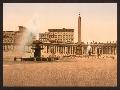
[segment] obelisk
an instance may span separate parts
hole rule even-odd
[[[78,23],[78,44],[81,44],[81,19],[80,14],[79,12]]]

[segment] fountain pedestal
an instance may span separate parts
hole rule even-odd
[[[41,60],[41,50],[43,50],[43,43],[38,40],[34,41],[33,41],[32,45],[33,43],[33,47],[31,49],[35,50],[34,51],[34,58],[37,60]]]

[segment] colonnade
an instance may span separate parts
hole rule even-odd
[[[86,54],[87,49],[88,45],[84,44],[86,45],[81,45],[78,49],[78,45],[74,44],[69,44],[63,45],[65,44],[61,45],[63,44],[59,45],[55,44],[50,45],[52,44],[49,45],[49,44],[45,45],[44,44],[44,48],[43,52],[47,53],[51,53],[55,54],[58,53],[66,55],[75,55],[80,54],[81,55]],[[113,55],[117,54],[117,46],[115,45],[110,44],[112,45],[101,45],[97,44],[99,45],[91,45],[91,54],[97,54],[97,49],[99,48],[100,55],[101,54],[115,54]]]
[[[13,51],[15,46],[12,44],[3,44],[3,51]]]
[[[114,45],[110,44],[112,45],[109,44],[107,45],[91,45],[92,49],[91,52],[92,50],[92,54],[96,54],[97,52],[97,48],[99,48],[100,55],[101,54],[115,54],[113,55],[117,54],[117,47],[114,43]]]
[[[74,45],[67,45],[69,46],[63,45],[59,45],[53,44],[51,45],[45,45],[43,46],[44,48],[42,52],[47,53],[51,53],[56,54],[56,53],[60,54],[69,55],[75,55],[76,51],[76,46]]]
[[[49,44],[43,44],[43,48],[45,48],[41,51],[43,52],[46,53],[51,53],[56,54],[57,53],[67,55],[73,55],[80,54],[77,52],[81,51],[81,55],[86,54],[87,47],[88,45],[87,44],[81,45],[79,48],[77,44],[51,44],[47,43]],[[98,47],[101,49],[99,49],[101,52],[101,54],[117,54],[117,45],[115,44],[108,44],[104,45],[106,44],[98,45],[100,44],[94,45],[94,44],[89,46],[91,46],[91,52],[92,54],[96,54],[97,53],[97,49]],[[19,48],[15,45],[13,44],[3,44],[3,51],[12,51],[17,49],[15,48]],[[33,46],[30,45],[29,46],[25,46],[24,48],[26,52],[27,50],[29,53],[32,49],[30,48]]]

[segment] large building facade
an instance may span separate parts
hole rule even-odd
[[[114,42],[110,43],[112,42],[107,43],[109,42],[105,43],[95,43],[93,42],[89,44],[82,43],[80,46],[78,43],[63,43],[53,42],[49,42],[43,41],[43,47],[44,49],[42,51],[42,56],[46,56],[47,57],[51,55],[58,55],[56,56],[60,55],[64,56],[69,55],[75,55],[79,54],[78,55],[80,54],[78,53],[81,48],[81,55],[86,55],[86,51],[88,46],[90,45],[91,47],[91,53],[93,54],[97,54],[97,48],[99,47],[101,51],[101,54],[111,54],[116,55],[117,53],[117,42]],[[18,31],[20,32],[16,31],[4,31],[3,36],[4,36],[3,39],[3,51],[10,51],[15,50],[15,49],[17,45],[17,41],[21,39],[20,38],[16,38],[16,37],[20,37],[21,34],[22,36],[22,32]],[[24,47],[26,47],[25,51],[30,52],[31,52],[31,49],[32,45],[27,45]],[[45,37],[49,37],[49,35],[47,36],[43,36]],[[46,34],[48,34],[47,32]]]
[[[49,33],[50,31],[49,37],[50,39],[56,41],[54,42],[68,43],[74,43],[74,29],[68,29],[65,28],[61,29],[48,29]]]
[[[24,36],[26,32],[27,28],[23,26],[18,26],[18,31],[3,31],[3,51],[14,51],[18,48],[21,43],[22,40],[24,40]],[[33,35],[32,40],[36,40],[35,35],[34,37]],[[28,41],[29,41],[29,40],[28,39]]]
[[[6,51],[15,50],[16,46],[20,43],[20,41],[22,38],[23,33],[25,32],[26,28],[22,26],[19,26],[19,30],[17,31],[3,31],[3,51]]]
[[[44,32],[46,33],[39,33],[39,40],[44,43],[50,42],[49,41],[49,32]]]
[[[42,33],[39,34],[39,40],[43,42],[50,42],[63,43],[74,43],[74,29],[68,29],[65,28],[61,29],[48,29],[48,32]]]

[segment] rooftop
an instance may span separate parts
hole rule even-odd
[[[74,29],[68,29],[65,28],[61,29],[48,29],[49,32],[74,32]]]

